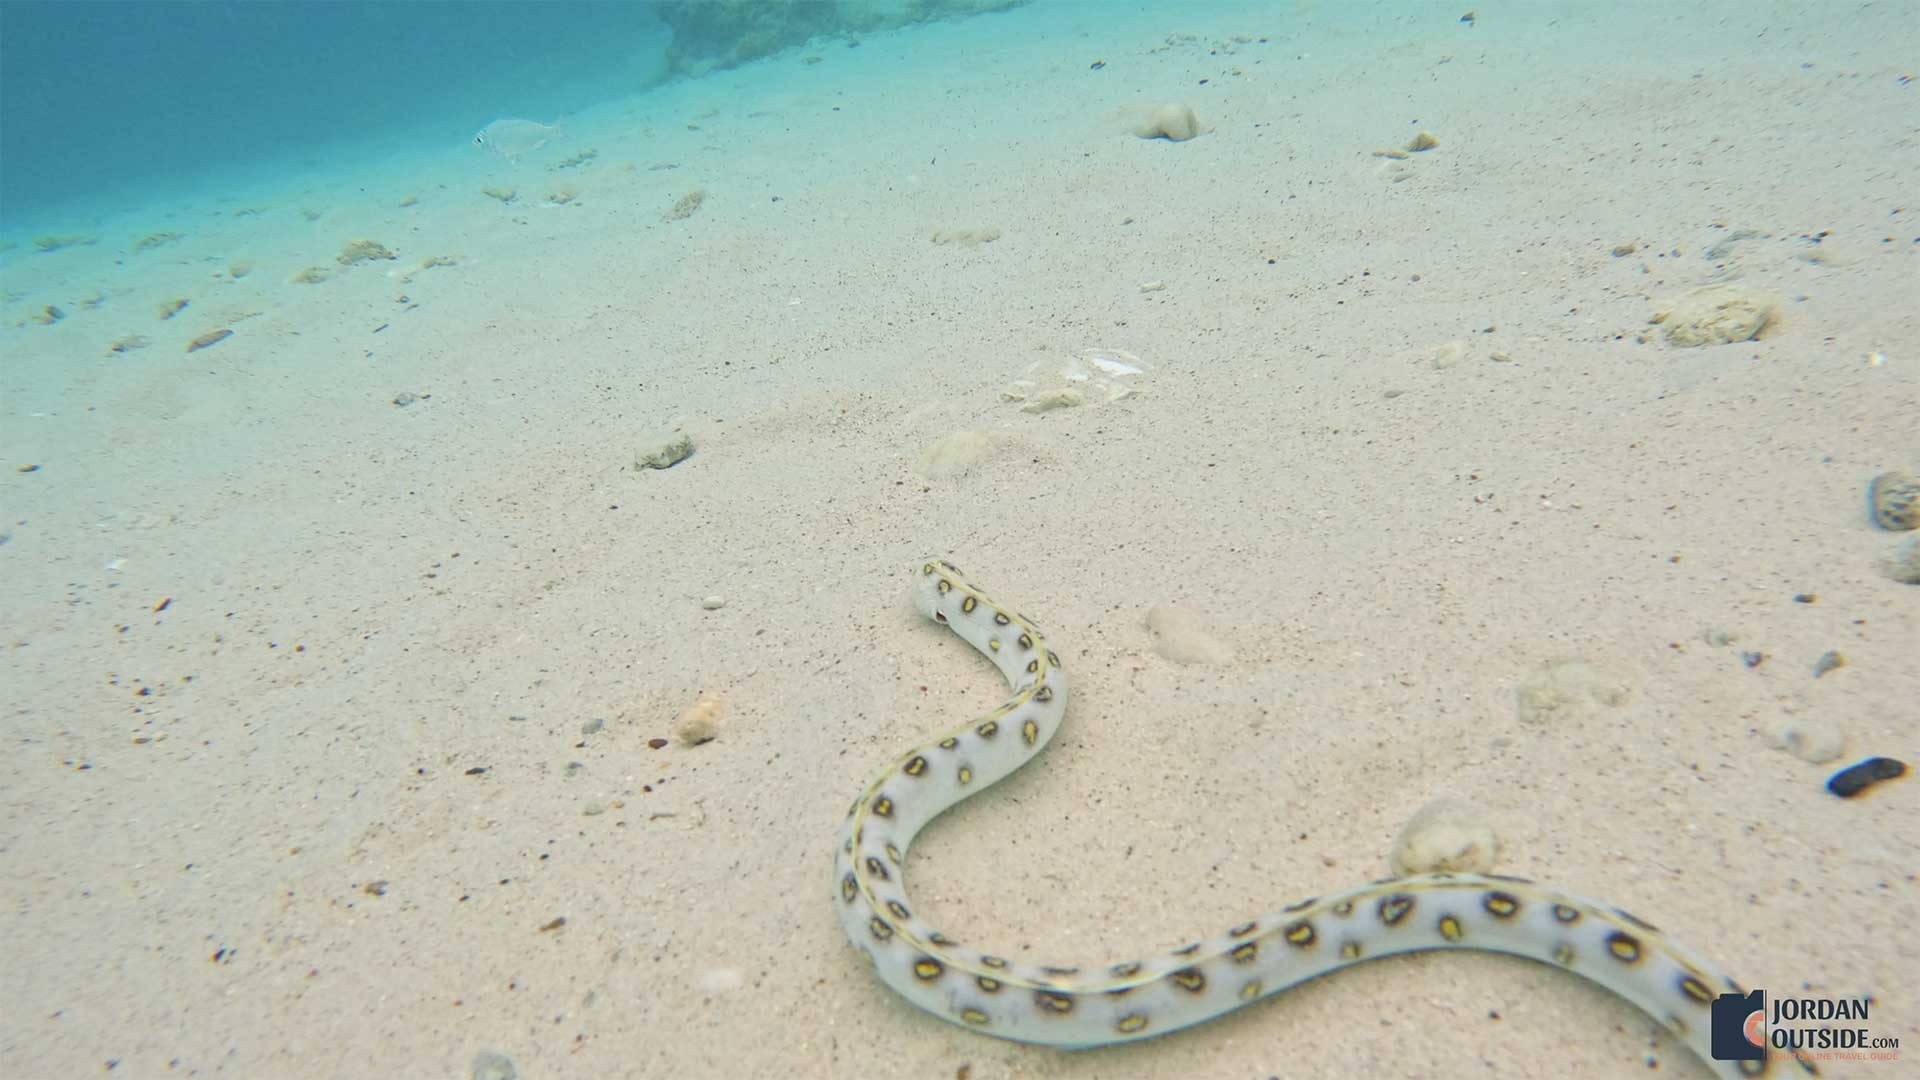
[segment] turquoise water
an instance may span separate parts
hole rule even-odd
[[[669,34],[650,5],[571,2],[457,4],[377,2],[85,3],[10,0],[0,6],[0,233],[32,228],[36,222],[229,185],[244,176],[259,181],[351,163],[353,159],[461,140],[499,114],[554,116],[644,88],[666,74],[660,60]]]

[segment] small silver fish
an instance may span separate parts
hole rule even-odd
[[[564,136],[558,127],[517,118],[499,118],[486,126],[473,137],[473,145],[511,160],[539,149],[554,139]]]

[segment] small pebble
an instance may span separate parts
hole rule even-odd
[[[392,404],[397,407],[405,408],[415,403],[419,400],[419,395],[410,391],[403,391],[396,394],[392,400]]]
[[[707,596],[702,600],[701,605],[704,610],[712,611],[721,609],[725,604],[725,598],[717,594]]]
[[[1390,857],[1390,866],[1396,875],[1432,873],[1486,873],[1492,869],[1499,853],[1499,841],[1491,824],[1478,809],[1462,801],[1442,798],[1428,803],[1415,813],[1396,838]]]
[[[1872,518],[1878,527],[1891,531],[1910,531],[1920,527],[1920,478],[1903,472],[1891,471],[1876,476],[1869,486],[1869,502]]]
[[[690,456],[694,451],[694,444],[689,435],[676,432],[656,435],[643,444],[643,448],[636,456],[636,468],[661,470],[669,468]]]
[[[1898,547],[1882,561],[1882,567],[1887,576],[1898,582],[1913,585],[1920,585],[1920,536],[1909,539]]]
[[[724,713],[725,703],[721,695],[713,693],[703,693],[678,718],[675,725],[675,737],[684,746],[698,746],[711,741],[717,737],[720,721]]]
[[[233,332],[225,327],[201,335],[193,339],[187,346],[185,351],[191,353],[214,345],[232,336]]]
[[[599,732],[604,729],[605,723],[604,718],[593,718],[586,721],[582,724],[581,732],[583,736],[590,736]]]
[[[1846,657],[1837,651],[1831,650],[1821,656],[1815,665],[1813,671],[1814,677],[1818,678],[1829,672],[1847,665]]]
[[[667,739],[655,737],[648,740],[647,745],[652,749],[658,750],[666,747],[669,743]]]
[[[1842,798],[1855,798],[1878,783],[1904,776],[1907,770],[1905,764],[1897,760],[1884,757],[1873,757],[1842,770],[1829,779],[1827,787],[1831,793]]]

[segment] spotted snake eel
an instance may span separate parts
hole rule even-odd
[[[1096,969],[1038,966],[977,951],[940,934],[910,908],[904,888],[904,858],[918,830],[951,805],[1012,773],[1043,750],[1063,719],[1069,688],[1060,660],[1031,620],[988,598],[949,563],[931,558],[920,565],[912,595],[920,613],[952,630],[996,665],[1015,691],[999,708],[907,751],[866,787],[850,808],[835,853],[835,900],[846,935],[893,990],[931,1014],[983,1034],[1028,1043],[1083,1049],[1144,1039],[1200,1023],[1327,973],[1370,959],[1423,950],[1464,949],[1514,954],[1579,974],[1628,1000],[1670,1031],[1715,1071],[1726,1078],[1764,1076],[1773,1060],[1717,1062],[1710,1055],[1709,1006],[1720,992],[1745,992],[1720,970],[1625,911],[1517,878],[1497,875],[1431,874],[1378,881],[1337,894],[1307,899],[1167,953]],[[1804,1058],[1787,1057],[1810,1075],[1818,1071]]]

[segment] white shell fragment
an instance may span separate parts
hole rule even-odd
[[[1150,372],[1152,367],[1130,353],[1119,349],[1087,348],[1064,360],[1044,360],[1028,366],[1019,377],[1002,389],[1002,400],[1020,403],[1023,412],[1043,412],[1062,407],[1111,403],[1132,395],[1138,389],[1133,380]]]

